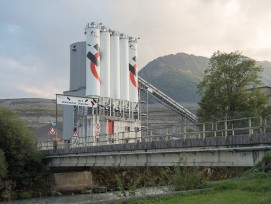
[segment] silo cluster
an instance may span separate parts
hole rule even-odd
[[[127,35],[111,29],[105,26],[91,22],[93,23],[88,23],[85,29],[86,39],[86,96],[93,97],[101,97],[130,102],[138,103],[138,81],[136,60],[137,56],[137,38],[131,37]]]
[[[77,141],[86,145],[94,145],[118,143],[126,142],[126,140],[135,141],[140,137],[141,133],[139,129],[141,125],[139,110],[138,81],[136,60],[137,56],[137,38],[132,37],[102,25],[93,22],[86,25],[85,29],[86,41],[74,43],[70,46],[71,61],[70,66],[70,90],[64,92],[65,96],[82,97],[85,104],[87,100],[92,99],[88,106],[81,106],[81,101],[78,106],[64,106],[63,133],[67,139],[71,137],[73,142]],[[78,144],[72,143],[76,146]],[[77,135],[80,137],[72,136]]]

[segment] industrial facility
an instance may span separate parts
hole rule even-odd
[[[137,38],[132,37],[96,23],[92,22],[87,24],[85,29],[86,41],[82,42],[77,42],[70,45],[70,83],[69,90],[64,92],[63,95],[57,95],[57,104],[64,104],[63,113],[63,140],[70,140],[73,145],[84,143],[89,146],[96,145],[117,143],[134,142],[140,142],[141,134],[140,130],[141,126],[140,113],[139,108],[137,64],[136,65],[137,55]]]

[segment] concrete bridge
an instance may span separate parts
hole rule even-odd
[[[263,155],[268,151],[271,150],[271,133],[265,133],[261,134],[228,136],[207,137],[201,138],[178,139],[174,140],[131,143],[94,146],[78,147],[72,148],[67,145],[61,148],[54,147],[54,149],[48,150],[42,150],[48,161],[48,166],[54,168],[63,168],[67,167],[71,168],[78,167],[105,166],[177,166],[181,165],[192,166],[214,166],[227,167],[231,166],[238,167],[247,167],[252,166],[262,159]]]

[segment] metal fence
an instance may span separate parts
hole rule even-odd
[[[206,137],[222,137],[242,135],[253,136],[254,134],[258,134],[271,132],[271,115],[265,118],[257,117],[244,118],[203,123],[184,125],[175,125],[158,128],[154,128],[142,129],[137,131],[133,131],[121,132],[112,134],[100,135],[98,139],[94,136],[82,137],[73,137],[68,141],[48,141],[40,142],[36,145],[42,150],[55,149],[60,149],[78,147],[82,147],[106,145],[143,142],[162,141],[174,140],[183,139],[200,138],[204,139]]]

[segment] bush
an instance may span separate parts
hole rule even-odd
[[[203,174],[203,172],[197,167],[189,167],[186,166],[182,167],[175,167],[174,172],[172,179],[172,181],[173,187],[175,191],[186,190],[196,189],[203,188],[206,184],[207,180]]]
[[[121,194],[121,196],[125,197],[130,196],[135,196],[136,192],[136,188],[138,188],[139,187],[141,178],[139,177],[135,179],[133,179],[133,181],[128,182],[130,183],[125,183],[124,179],[121,179],[121,177],[117,175],[116,177],[115,177],[118,188]],[[125,191],[128,190],[128,193]]]
[[[271,173],[271,151],[270,151],[266,153],[262,159],[262,161],[258,162],[258,163],[255,167],[255,171],[270,173]]]
[[[39,150],[38,150],[32,135],[29,129],[25,125],[18,117],[15,113],[7,109],[0,109],[0,149],[5,154],[1,156],[2,160],[6,162],[7,170],[7,177],[9,178],[20,182],[21,179],[25,177],[31,177],[37,175],[38,171],[42,168],[41,157]],[[5,167],[2,164],[1,167]]]

